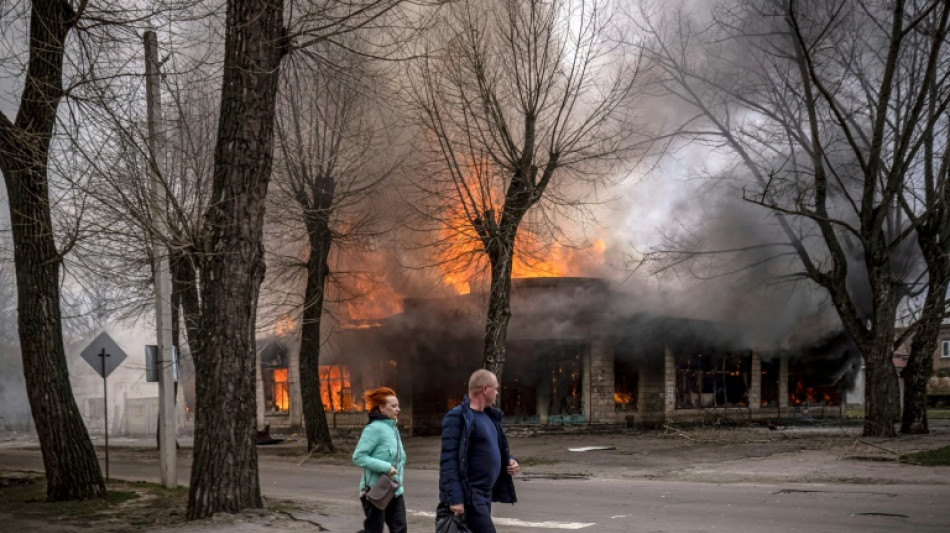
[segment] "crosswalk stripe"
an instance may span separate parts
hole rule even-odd
[[[532,528],[575,530],[587,528],[597,524],[595,523],[559,522],[548,521],[546,522],[531,522],[518,519],[508,518],[493,517],[493,522],[498,525]],[[434,512],[422,511],[408,510],[409,513],[417,516],[435,518],[436,514]]]

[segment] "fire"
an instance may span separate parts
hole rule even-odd
[[[557,243],[545,248],[540,242],[538,236],[527,230],[521,229],[516,237],[515,244],[515,256],[512,266],[512,278],[563,277],[585,275],[603,262],[603,255],[606,248],[604,241],[598,239],[586,248],[576,248]],[[474,229],[470,228],[444,230],[444,234],[451,232],[451,247],[440,254],[439,262],[441,266],[443,284],[452,287],[459,294],[469,294],[473,282],[484,282],[487,278],[487,259],[482,253],[482,246],[475,236]]]
[[[614,403],[620,405],[630,404],[633,398],[632,394],[628,393],[624,393],[616,392],[614,395]]]
[[[319,369],[321,400],[326,411],[363,411],[369,407],[360,402],[354,401],[353,393],[351,385],[349,367],[342,365],[321,365]]]
[[[793,389],[789,393],[789,401],[791,405],[813,404],[836,405],[840,404],[841,399],[837,390],[832,386],[827,386],[811,387],[807,386],[803,380],[798,380]]]
[[[443,215],[444,224],[440,237],[443,247],[437,258],[441,269],[443,285],[454,288],[457,294],[469,294],[473,282],[484,282],[487,278],[487,258],[484,253],[484,246],[472,223],[472,219],[481,216],[494,216],[496,224],[500,222],[502,199],[498,191],[491,190],[482,177],[491,172],[486,163],[471,163],[469,167],[469,186],[459,190],[465,197],[465,202],[449,207]],[[567,246],[557,242],[550,246],[538,235],[523,225],[519,228],[515,241],[515,255],[512,267],[512,278],[583,276],[602,264],[607,244],[599,238],[583,248]]]
[[[278,368],[274,370],[274,399],[275,407],[280,411],[286,411],[289,407],[289,400],[287,383],[288,377],[288,368]]]
[[[274,325],[274,331],[275,335],[279,336],[283,336],[290,333],[296,328],[296,324],[293,318],[287,316],[277,321]]]
[[[388,281],[386,277],[394,262],[384,251],[373,250],[360,253],[358,258],[360,265],[352,269],[358,268],[360,272],[350,272],[340,278],[341,285],[337,287],[338,291],[336,297],[343,307],[350,326],[358,323],[375,321],[402,312],[402,302],[404,295],[397,292]]]

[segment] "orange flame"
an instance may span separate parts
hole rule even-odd
[[[287,316],[277,321],[274,325],[274,331],[275,335],[279,336],[283,336],[292,332],[296,328],[296,324],[293,318]]]
[[[288,368],[279,368],[274,370],[274,399],[275,407],[281,411],[286,411],[289,407],[289,401],[287,384],[288,376]]]
[[[368,408],[363,402],[354,401],[353,392],[351,387],[349,367],[342,365],[321,365],[319,369],[321,398],[325,411],[362,411]]]
[[[401,312],[402,308],[401,303],[403,297],[376,275],[367,274],[355,276],[348,280],[345,291],[348,297],[344,302],[348,318],[352,322],[380,319]]]
[[[628,393],[618,392],[614,392],[614,400],[615,404],[622,405],[629,404],[633,398],[632,394]]]
[[[457,294],[469,294],[473,282],[485,282],[487,259],[484,253],[484,247],[471,219],[488,214],[500,217],[501,196],[481,185],[481,178],[489,171],[486,164],[473,164],[469,166],[470,185],[464,191],[466,202],[449,207],[443,217],[445,221],[440,235],[443,247],[436,259],[441,267],[443,285],[454,288]],[[515,255],[512,266],[512,278],[582,276],[590,273],[602,264],[607,245],[599,238],[584,248],[569,247],[556,242],[548,247],[537,234],[522,226],[518,231],[515,241]]]

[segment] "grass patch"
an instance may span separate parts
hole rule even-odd
[[[64,502],[46,502],[46,477],[32,473],[0,471],[0,531],[71,531],[97,533],[119,533],[154,530],[159,528],[175,531],[186,523],[188,487],[181,487],[170,489],[155,483],[114,480],[106,483],[107,495],[103,498]],[[211,520],[214,525],[210,530],[229,531],[236,522],[254,523],[270,531],[283,531],[291,528],[293,520],[288,513],[307,509],[306,505],[288,500],[279,500],[267,503],[266,509],[251,509],[235,515],[218,514]]]
[[[183,523],[187,498],[187,488],[168,489],[158,484],[141,482],[109,481],[106,486],[107,492],[103,498],[57,502],[46,502],[46,482],[44,477],[30,474],[0,472],[0,507],[6,515],[24,521],[17,529],[26,531],[34,529],[33,524],[46,523],[62,524],[68,527],[106,532],[144,529],[154,526],[173,526]]]
[[[273,512],[280,512],[285,513],[302,510],[301,506],[293,502],[289,501],[277,501],[275,502],[271,502],[266,505],[267,510]]]
[[[946,446],[938,449],[903,455],[900,457],[900,461],[923,466],[950,466],[950,446]]]

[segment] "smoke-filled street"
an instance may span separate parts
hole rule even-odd
[[[679,531],[850,531],[947,529],[945,478],[912,464],[950,465],[944,422],[950,406],[950,0],[796,0],[348,0],[0,0],[0,468],[32,468],[43,475],[0,473],[0,530],[20,514],[22,531],[57,520],[45,502],[84,514],[86,505],[116,512],[120,532],[142,523],[116,495],[148,493],[148,528],[179,528],[227,514],[229,531],[249,513],[274,528],[359,530],[356,478],[400,477],[409,455],[405,503],[382,478],[383,498],[365,504],[367,533],[401,529],[404,502],[414,529],[430,529],[436,500],[465,512],[475,533],[493,532],[489,493],[499,501],[518,505],[494,509],[500,530]],[[113,477],[162,481],[148,489],[121,480],[109,486],[108,439],[115,439]],[[262,512],[262,496],[298,501]]]
[[[512,449],[525,465],[516,482],[519,502],[513,506],[495,504],[493,514],[500,533],[575,530],[594,532],[793,532],[944,531],[950,519],[950,509],[945,505],[950,489],[945,467],[920,467],[893,461],[893,455],[950,444],[950,425],[939,419],[932,435],[891,439],[865,439],[858,436],[856,426],[706,429],[631,433],[513,436]],[[351,532],[361,528],[361,511],[356,498],[359,470],[351,465],[347,454],[306,459],[301,442],[291,442],[259,447],[262,494],[269,503],[286,500],[298,503],[291,513],[300,523],[313,522],[330,531]],[[407,454],[406,499],[411,531],[431,531],[437,496],[438,437],[419,437],[405,440]],[[145,440],[117,439],[109,450],[112,477],[158,481],[158,456]],[[21,440],[6,442],[0,452],[0,470],[43,469],[36,444]],[[185,526],[185,531],[234,530],[233,522],[200,522]],[[190,441],[182,441],[179,479],[187,481],[191,460]],[[586,446],[608,448],[581,452],[568,451]],[[9,525],[16,517],[0,516]],[[245,523],[240,531],[257,530]],[[96,443],[102,460],[102,443]]]

